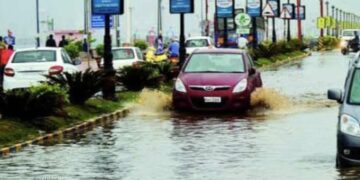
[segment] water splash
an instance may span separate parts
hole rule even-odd
[[[272,89],[264,88],[260,88],[251,94],[251,107],[253,108],[257,108],[259,107],[272,110],[279,110],[292,108],[293,104],[289,99],[288,97],[282,95],[277,91]]]
[[[145,89],[140,93],[138,101],[134,104],[132,105],[131,110],[131,114],[133,115],[148,116],[159,115],[170,114],[168,110],[171,108],[171,101],[172,99],[170,94],[156,90],[153,90]]]

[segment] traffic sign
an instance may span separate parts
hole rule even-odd
[[[272,10],[273,10],[274,14],[275,17],[279,17],[280,13],[280,5],[279,0],[268,0],[268,2],[271,6]]]
[[[91,20],[91,27],[95,29],[96,28],[104,28],[105,26],[105,16],[103,15],[92,15]],[[114,22],[113,17],[114,16],[110,16],[110,27],[113,27]]]
[[[170,12],[171,14],[188,13],[193,13],[194,11],[194,0],[170,0]]]
[[[330,28],[332,23],[332,20],[330,16],[328,16],[324,19],[326,19],[325,26]]]
[[[97,15],[103,15],[108,14],[112,15],[117,14],[123,14],[124,12],[124,1],[122,0],[92,0],[92,14]]]
[[[262,13],[262,0],[247,0],[246,3],[246,12],[252,17],[260,17]]]
[[[217,17],[226,18],[233,18],[234,12],[234,0],[216,0],[216,13]]]
[[[266,4],[265,8],[264,8],[262,13],[263,17],[274,17],[275,15],[273,10],[270,4]]]
[[[324,29],[326,26],[326,19],[323,17],[318,17],[317,22],[317,28],[320,29]]]
[[[236,29],[236,33],[239,34],[250,34],[250,29],[248,28],[238,28],[240,29]]]
[[[251,18],[248,14],[242,13],[238,14],[235,18],[235,24],[239,26],[244,27],[249,26],[251,22]]]
[[[292,19],[292,16],[286,7],[284,7],[281,13],[280,18],[285,19]]]

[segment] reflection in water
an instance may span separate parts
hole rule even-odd
[[[51,146],[34,146],[22,152],[0,160],[0,179],[16,179],[48,178],[71,179],[152,179],[160,180],[179,179],[195,180],[206,179],[329,179],[356,177],[360,171],[356,169],[349,169],[339,170],[335,169],[337,109],[327,102],[324,95],[327,88],[338,87],[342,86],[347,68],[337,55],[329,53],[320,57],[319,53],[302,62],[300,66],[291,66],[274,71],[264,72],[263,77],[266,88],[257,91],[253,98],[253,105],[258,109],[265,109],[262,116],[254,115],[251,110],[248,115],[203,113],[199,114],[181,114],[162,110],[170,104],[169,96],[159,92],[146,90],[142,93],[140,103],[133,106],[133,113],[123,120],[106,127],[100,127],[78,138],[65,140],[62,144]],[[281,110],[289,113],[278,113],[274,116],[268,114]]]

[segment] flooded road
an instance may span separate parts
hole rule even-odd
[[[35,146],[0,160],[0,179],[23,179],[42,178],[65,179],[147,179],[152,180],[187,179],[191,180],[206,179],[222,180],[231,179],[338,179],[355,177],[359,170],[339,170],[335,168],[337,109],[337,105],[326,100],[326,91],[330,88],[339,88],[343,86],[348,66],[348,60],[336,52],[322,54],[316,53],[300,62],[267,71],[262,74],[265,88],[257,97],[259,101],[265,101],[270,105],[278,103],[279,99],[286,103],[267,110],[252,110],[247,116],[231,115],[208,115],[182,114],[159,111],[159,108],[136,111],[123,120],[106,127],[100,127],[75,139],[66,139],[63,143],[51,146]]]

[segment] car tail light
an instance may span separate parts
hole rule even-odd
[[[55,75],[59,74],[63,72],[63,67],[61,66],[52,66],[49,70],[49,75]]]
[[[10,77],[14,77],[15,73],[14,69],[10,68],[5,68],[4,73],[4,75]]]

